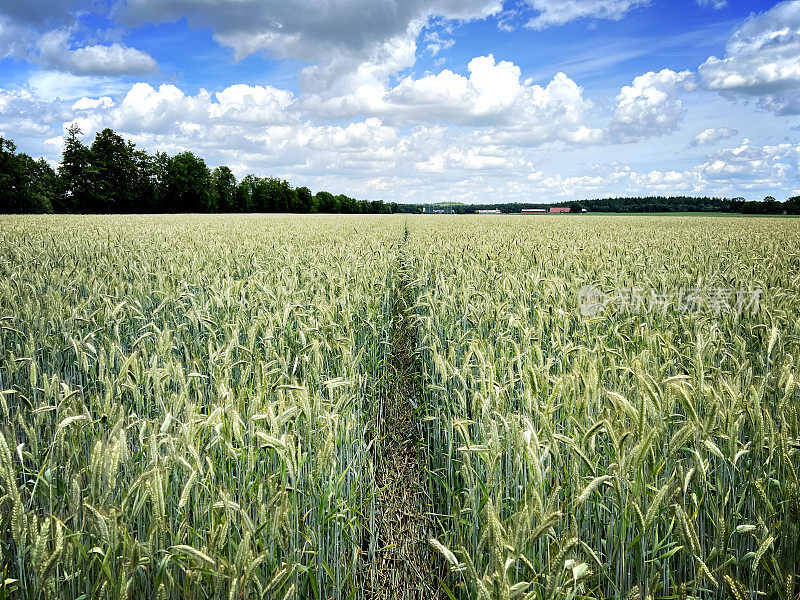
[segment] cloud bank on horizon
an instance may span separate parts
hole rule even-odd
[[[108,126],[150,151],[193,150],[211,165],[228,164],[235,172],[279,176],[296,184],[385,201],[546,201],[624,195],[742,195],[752,199],[800,195],[800,0],[769,1],[701,0],[227,0],[42,0],[26,3],[0,0],[0,135],[14,139],[24,152],[58,161],[66,128],[77,122],[87,139]]]

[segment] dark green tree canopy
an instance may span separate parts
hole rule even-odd
[[[53,211],[53,199],[58,195],[57,176],[52,167],[43,159],[35,160],[25,153],[16,154],[16,145],[11,141],[0,137],[0,213],[44,213]]]
[[[216,208],[216,197],[211,188],[211,173],[203,160],[190,152],[186,151],[168,159],[164,176],[164,190],[166,197],[171,199],[173,208],[167,212],[214,212]]]
[[[82,132],[78,126],[73,124],[68,130],[61,161],[58,170],[60,189],[60,196],[57,206],[57,212],[97,212],[98,204],[93,187],[94,167],[90,150],[79,138]]]
[[[106,128],[97,134],[90,148],[89,158],[91,165],[92,182],[97,212],[114,213],[122,213],[131,212],[135,208],[139,191],[137,184],[137,165],[134,146],[110,129]]]

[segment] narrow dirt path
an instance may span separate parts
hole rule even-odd
[[[416,352],[416,333],[413,321],[413,287],[401,252],[399,275],[394,296],[391,353],[385,387],[380,395],[382,404],[377,461],[376,479],[380,490],[378,498],[376,531],[377,537],[374,577],[364,597],[383,600],[435,600],[439,598],[434,571],[437,563],[429,545],[431,504],[426,491],[426,464],[419,416],[415,409],[419,404],[420,367]],[[406,228],[404,240],[409,236]]]

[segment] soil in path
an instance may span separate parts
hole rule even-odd
[[[374,571],[366,597],[383,600],[436,600],[441,597],[436,586],[439,563],[429,544],[431,503],[427,494],[426,479],[427,468],[417,407],[420,403],[420,367],[416,351],[416,332],[413,320],[413,289],[405,265],[401,262],[394,300],[391,352],[386,380],[381,395],[381,416],[379,420],[379,441],[376,454],[376,480],[380,491],[378,496]]]

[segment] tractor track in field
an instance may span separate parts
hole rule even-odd
[[[416,350],[416,331],[413,316],[414,288],[401,252],[397,279],[393,296],[393,313],[390,345],[391,354],[387,363],[388,372],[380,397],[382,405],[376,459],[376,482],[378,486],[375,556],[373,575],[365,593],[365,598],[380,600],[435,600],[441,597],[437,583],[440,565],[429,544],[431,524],[431,501],[427,492],[427,462],[425,458],[421,424],[419,419],[421,368]],[[409,237],[406,228],[403,243]]]

